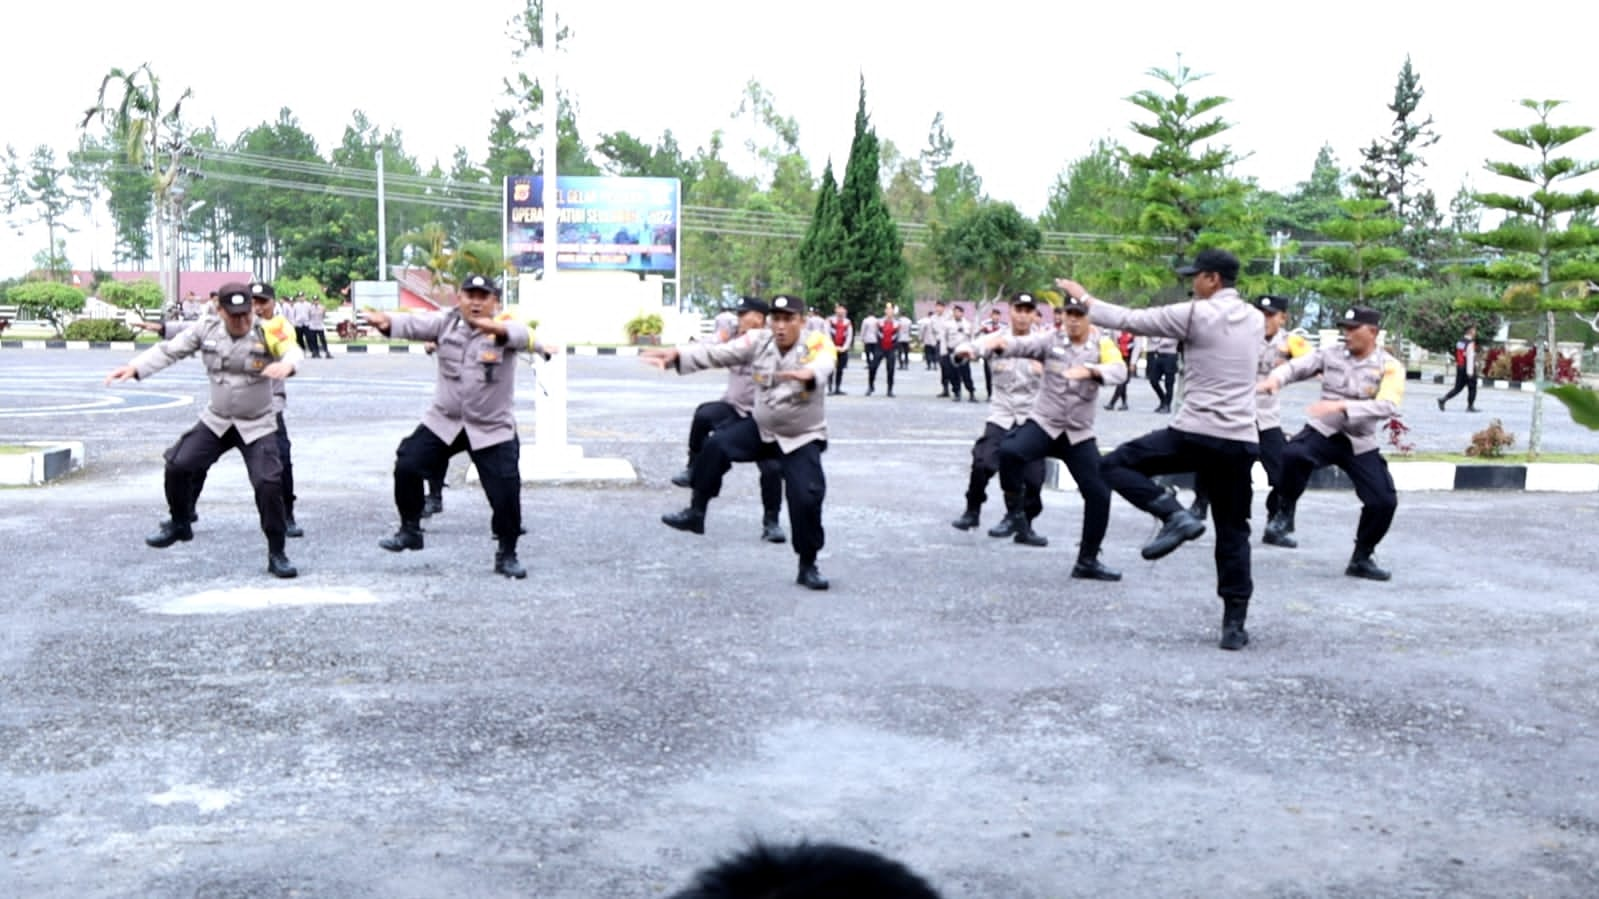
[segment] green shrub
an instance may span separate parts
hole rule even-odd
[[[1469,325],[1477,325],[1479,342],[1485,341],[1493,336],[1498,326],[1498,316],[1493,313],[1469,309],[1459,309],[1454,306],[1455,294],[1451,292],[1427,292],[1418,297],[1408,305],[1404,336],[1427,351],[1435,353],[1451,353]]]
[[[123,309],[158,309],[163,307],[165,301],[161,286],[152,280],[139,280],[129,282],[107,281],[100,286],[97,295],[101,300]]]
[[[16,285],[8,289],[6,295],[8,302],[18,305],[24,317],[47,321],[54,326],[57,336],[61,336],[69,314],[81,312],[85,302],[85,293],[81,289],[57,282],[33,281]]]
[[[65,330],[65,338],[71,340],[104,341],[132,341],[136,335],[121,321],[114,319],[82,319],[70,323]]]
[[[659,314],[645,314],[641,313],[626,323],[625,330],[630,339],[636,341],[641,337],[653,336],[658,337],[664,329],[664,322]]]

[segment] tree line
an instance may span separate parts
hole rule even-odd
[[[851,149],[840,180],[827,159],[820,177],[799,148],[799,125],[757,81],[748,81],[729,115],[748,135],[740,152],[720,128],[690,152],[670,130],[653,139],[619,131],[585,137],[575,97],[557,96],[559,172],[680,178],[683,188],[681,294],[708,309],[734,294],[800,290],[825,303],[842,302],[857,316],[884,303],[934,297],[988,301],[1068,275],[1135,305],[1181,297],[1172,266],[1201,247],[1224,246],[1246,261],[1240,289],[1289,296],[1297,323],[1322,327],[1351,304],[1376,305],[1396,330],[1432,349],[1444,349],[1469,320],[1517,319],[1561,337],[1591,340],[1592,329],[1564,311],[1594,315],[1591,283],[1599,274],[1594,191],[1560,191],[1561,183],[1593,171],[1594,164],[1560,156],[1563,147],[1592,129],[1551,122],[1558,103],[1529,101],[1536,123],[1495,132],[1532,159],[1489,164],[1489,170],[1527,185],[1521,196],[1458,190],[1442,201],[1425,181],[1425,151],[1441,137],[1424,111],[1421,77],[1406,59],[1395,84],[1390,131],[1376,136],[1349,169],[1324,145],[1293,190],[1274,192],[1236,173],[1241,156],[1227,142],[1226,98],[1202,93],[1203,77],[1179,61],[1174,68],[1149,70],[1152,86],[1128,98],[1130,140],[1102,140],[1063,166],[1037,219],[985,194],[979,172],[960,157],[940,113],[931,123],[925,146],[910,153],[875,135],[862,81]],[[186,265],[313,280],[334,291],[378,271],[377,172],[381,153],[390,261],[420,265],[447,282],[463,265],[499,267],[502,179],[539,171],[543,87],[525,73],[509,78],[478,153],[459,145],[450,160],[424,163],[407,151],[401,131],[381,128],[357,109],[337,145],[321,149],[288,109],[235,136],[184,121],[183,101],[147,67],[111,71],[83,120],[84,142],[62,159],[46,146],[25,157],[7,147],[5,199],[9,215],[46,222],[50,245],[35,258],[39,272],[58,275],[68,267],[60,236],[73,209],[99,197],[111,214],[117,266],[159,268],[174,235]],[[533,59],[542,45],[536,0],[510,21],[518,59]],[[1504,216],[1485,231],[1485,211]]]

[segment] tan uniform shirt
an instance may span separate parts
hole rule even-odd
[[[746,364],[751,370],[750,379],[755,389],[753,415],[764,442],[776,442],[784,453],[788,453],[811,442],[827,439],[823,388],[836,363],[836,352],[829,334],[805,334],[785,353],[780,351],[770,331],[757,328],[725,344],[692,344],[679,347],[677,366],[680,373],[688,374],[714,367],[729,368]],[[810,371],[812,381],[776,380],[777,372]]]
[[[1022,337],[1011,337],[1003,355],[1024,357],[1043,361],[1045,372],[1030,416],[1053,440],[1065,433],[1070,444],[1077,444],[1094,437],[1093,427],[1098,406],[1097,397],[1101,383],[1111,385],[1123,383],[1128,377],[1126,365],[1116,344],[1097,330],[1091,330],[1081,344],[1073,344],[1063,330]],[[1066,377],[1066,371],[1077,366],[1085,367],[1097,375],[1097,379],[1072,380]]]
[[[1280,384],[1285,385],[1321,373],[1321,398],[1327,400],[1345,400],[1347,411],[1311,419],[1306,424],[1327,438],[1341,433],[1348,437],[1353,453],[1360,454],[1377,450],[1380,445],[1375,435],[1379,423],[1398,414],[1403,397],[1405,374],[1403,366],[1379,347],[1362,359],[1354,357],[1344,345],[1323,348],[1278,366],[1270,375]]]
[[[906,316],[901,315],[895,318],[895,345],[908,345],[911,340],[911,336],[913,325],[912,321]]]
[[[276,415],[280,408],[274,389],[282,384],[261,374],[267,366],[279,360],[295,366],[304,358],[289,329],[285,340],[266,329],[280,318],[264,324],[257,320],[243,337],[233,339],[220,316],[204,316],[174,336],[137,355],[130,363],[141,380],[197,352],[201,355],[210,383],[209,402],[200,415],[200,421],[219,438],[234,426],[246,444],[277,431]]]
[[[1256,372],[1262,378],[1269,376],[1277,367],[1291,360],[1300,358],[1315,351],[1302,336],[1279,330],[1275,336],[1265,340]],[[1262,392],[1257,394],[1257,426],[1261,431],[1281,427],[1280,394]]]
[[[941,339],[940,346],[941,353],[948,354],[970,341],[974,333],[971,320],[964,318],[956,320],[952,315],[944,319],[940,332]]]
[[[747,363],[727,366],[729,378],[721,401],[732,407],[741,418],[748,417],[752,412],[756,395],[756,387],[753,378],[753,367]]]
[[[437,371],[436,388],[433,402],[420,423],[446,444],[452,444],[464,429],[471,449],[481,449],[511,440],[517,434],[513,408],[517,363],[516,351],[530,346],[527,327],[502,313],[497,319],[508,328],[504,339],[482,333],[465,322],[457,309],[446,313],[398,314],[391,317],[390,336],[398,339],[436,342]],[[543,353],[542,346],[534,342],[532,350]]]
[[[1209,298],[1144,309],[1132,310],[1097,300],[1090,306],[1090,319],[1094,324],[1128,330],[1135,333],[1182,340],[1187,348],[1181,405],[1170,426],[1178,431],[1258,444],[1256,399],[1257,367],[1264,330],[1263,316],[1255,308],[1242,300],[1233,288],[1224,288]]]
[[[1031,414],[1044,378],[1045,367],[1043,361],[1011,352],[998,355],[977,349],[976,345],[969,344],[956,348],[957,352],[968,351],[989,359],[993,392],[986,421],[1008,431],[1026,421]]]
[[[881,339],[881,332],[880,319],[874,315],[870,315],[863,320],[860,327],[860,336],[863,346],[879,346]]]

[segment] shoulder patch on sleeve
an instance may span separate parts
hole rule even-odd
[[[805,350],[803,361],[808,363],[815,359],[825,351],[833,351],[832,344],[820,332],[813,332],[804,339]]]
[[[1122,354],[1114,341],[1107,337],[1101,337],[1099,344],[1099,363],[1103,365],[1115,364],[1123,362]]]

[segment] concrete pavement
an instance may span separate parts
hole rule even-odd
[[[914,362],[889,399],[862,397],[864,368],[852,361],[844,398],[829,401],[827,594],[796,588],[792,550],[761,543],[755,472],[736,469],[701,538],[670,531],[656,520],[687,498],[666,480],[680,465],[690,411],[720,392],[721,376],[662,376],[626,358],[573,358],[572,437],[590,453],[628,457],[643,477],[635,488],[527,488],[526,582],[493,577],[487,505],[475,488],[453,487],[421,553],[387,554],[375,542],[394,528],[388,469],[431,391],[431,361],[407,356],[313,361],[291,385],[290,416],[305,538],[289,545],[300,579],[273,582],[237,455],[212,472],[193,542],[151,551],[140,540],[161,516],[159,451],[192,422],[204,379],[190,362],[131,388],[99,388],[113,353],[0,358],[0,435],[86,442],[87,472],[51,487],[0,491],[7,590],[0,617],[0,896],[667,896],[694,870],[750,837],[830,839],[878,849],[907,862],[951,897],[1184,896],[1589,896],[1599,893],[1599,694],[1591,542],[1599,497],[1464,492],[1406,495],[1379,557],[1396,579],[1377,585],[1342,577],[1359,508],[1348,492],[1311,492],[1301,504],[1298,551],[1256,546],[1256,599],[1247,651],[1219,653],[1209,536],[1155,564],[1137,558],[1152,521],[1116,499],[1105,560],[1127,576],[1111,586],[1068,580],[1081,509],[1074,494],[1051,494],[1038,527],[1053,543],[1040,551],[953,529],[982,407],[933,399],[935,381]],[[1449,448],[1486,417],[1436,413],[1428,386],[1410,385],[1410,421],[1424,448]],[[1152,413],[1103,413],[1105,445],[1156,426]],[[1501,391],[1478,400],[1512,427],[1526,397]],[[1555,427],[1548,448],[1581,451],[1593,437]],[[524,441],[533,418],[523,390]],[[1140,383],[1134,407],[1154,405]]]

